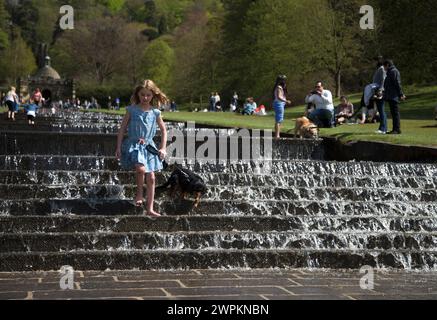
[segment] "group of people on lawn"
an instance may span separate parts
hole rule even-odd
[[[307,105],[305,115],[319,127],[329,128],[346,123],[357,122],[361,124],[368,122],[379,122],[380,126],[376,132],[378,134],[401,134],[399,104],[399,102],[406,99],[402,89],[400,73],[394,64],[392,60],[383,60],[382,57],[378,57],[378,64],[371,83],[365,87],[361,102],[360,108],[356,111],[345,95],[341,97],[339,106],[335,109],[331,91],[324,88],[323,82],[319,81],[316,84],[314,89],[306,96],[305,101]],[[276,81],[273,96],[273,104],[276,116],[275,133],[276,138],[279,138],[281,125],[284,119],[284,109],[286,104],[292,103],[286,99],[287,93],[286,76],[280,75]],[[389,105],[391,114],[393,119],[393,130],[388,133],[387,122],[387,117],[384,108],[386,101]]]

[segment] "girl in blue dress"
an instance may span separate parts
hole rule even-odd
[[[144,180],[146,180],[147,188],[146,214],[155,217],[160,217],[159,213],[155,212],[153,208],[155,191],[155,172],[163,170],[162,161],[166,155],[167,132],[160,110],[153,108],[169,102],[166,96],[151,80],[145,80],[143,84],[136,87],[129,106],[125,115],[118,135],[117,142],[116,156],[121,162],[123,168],[129,170],[136,170],[136,175],[137,191],[135,201],[136,206],[143,206],[143,192]],[[153,154],[147,150],[147,145],[157,148],[153,139],[156,134],[157,127],[159,127],[161,132],[161,142],[159,150],[159,155]],[[123,140],[126,129],[128,132],[128,137]]]
[[[291,105],[291,101],[287,99],[287,88],[286,81],[287,77],[284,75],[278,75],[273,92],[273,105],[275,113],[275,139],[279,139],[280,137],[281,126],[284,120],[285,105]]]

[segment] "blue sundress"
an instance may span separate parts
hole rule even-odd
[[[153,139],[156,134],[157,126],[158,126],[157,121],[162,112],[157,109],[152,109],[148,111],[144,111],[138,106],[130,106],[126,108],[130,115],[130,119],[128,127],[128,137],[123,140],[122,147],[121,166],[127,170],[133,170],[137,164],[145,165],[146,173],[161,171],[163,168],[162,162],[158,155],[155,155],[147,151],[146,146],[149,144],[156,148],[156,145]],[[141,144],[139,139],[143,139],[145,143]]]

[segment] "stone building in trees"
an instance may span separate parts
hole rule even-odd
[[[50,58],[47,54],[47,45],[40,45],[40,49],[38,53],[38,70],[34,75],[27,78],[27,79],[18,79],[18,91],[21,97],[28,97],[38,88],[40,89],[44,98],[48,102],[57,101],[61,100],[65,101],[68,99],[75,99],[75,84],[73,79],[63,79],[55,69],[50,66]]]

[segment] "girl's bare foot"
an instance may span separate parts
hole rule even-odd
[[[161,214],[158,213],[154,211],[150,211],[145,214],[152,217],[161,217]]]
[[[142,195],[138,195],[138,193],[135,199],[135,204],[138,208],[139,207],[143,205],[143,197]]]

